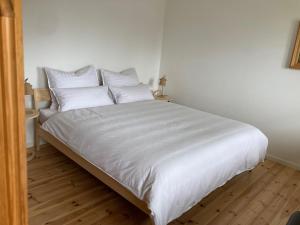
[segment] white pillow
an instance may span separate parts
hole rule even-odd
[[[141,101],[148,100],[153,100],[154,98],[149,86],[147,85],[141,84],[137,86],[121,87],[110,87],[110,89],[114,98],[116,103],[118,104],[125,103]]]
[[[114,72],[106,70],[101,70],[102,80],[104,85],[116,87],[132,86],[136,86],[140,83],[135,69],[134,68],[130,68],[121,72]]]
[[[57,111],[62,112],[75,109],[88,108],[101,106],[110,105],[114,104],[111,98],[109,97],[108,92],[108,87],[104,86],[98,87],[76,88],[62,88],[52,89],[55,96],[59,104],[59,109]]]
[[[93,66],[88,66],[83,68],[76,71],[70,72],[66,72],[54,69],[49,68],[45,68],[45,70],[48,80],[48,85],[49,87],[51,91],[54,87],[55,88],[68,88],[89,87],[95,87],[99,86],[99,81],[98,74],[96,70]],[[52,92],[52,90],[51,93],[51,97],[52,103],[50,107],[50,109],[57,109],[58,105],[56,100]]]

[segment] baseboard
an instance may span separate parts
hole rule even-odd
[[[27,142],[26,145],[28,149],[32,149],[34,146],[34,142]],[[49,144],[43,140],[41,140],[40,145],[41,146],[46,145],[44,144]]]
[[[26,148],[30,149],[33,148],[34,144],[33,142],[27,142],[26,144]]]
[[[287,166],[295,169],[300,171],[300,165],[294,162],[293,162],[280,158],[279,157],[268,154],[267,156],[268,157],[266,158],[271,160]]]

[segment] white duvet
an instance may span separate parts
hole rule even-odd
[[[253,168],[260,162],[264,160],[268,143],[267,138],[255,127],[239,122],[174,104],[158,101],[146,101],[140,102],[76,110],[56,114],[46,121],[41,127],[59,139],[76,152],[108,174],[132,192],[138,198],[147,202],[156,225],[165,225],[181,215],[218,187],[225,183],[234,176],[242,172]]]

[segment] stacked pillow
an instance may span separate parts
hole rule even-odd
[[[135,86],[139,85],[140,83],[135,69],[133,68],[132,68],[119,72],[114,72],[106,70],[101,70],[102,80],[104,85],[112,86],[116,87]]]
[[[100,87],[94,87],[72,88],[59,88],[54,90],[55,96],[58,102],[59,106],[59,111],[62,112],[71,110],[75,109],[95,107],[102,106],[110,105],[114,104],[112,100],[108,94],[108,87],[102,86],[103,87],[98,86]]]
[[[106,70],[102,70],[101,72],[103,84],[108,86],[112,96],[116,104],[127,103],[148,100],[153,100],[154,98],[151,91],[149,86],[140,83],[135,69],[131,68],[120,72],[114,72]]]
[[[50,109],[62,112],[75,109],[94,107],[109,105],[125,103],[148,100],[154,100],[153,96],[149,86],[140,83],[135,69],[133,68],[118,72],[114,72],[106,70],[101,70],[102,79],[104,86],[100,86],[100,80],[96,69],[92,66],[88,66],[73,72],[67,72],[49,68],[44,68],[48,79],[48,85],[50,90],[52,103],[51,104]]]
[[[73,109],[77,109],[90,107],[94,107],[113,104],[113,102],[108,95],[108,87],[100,86],[99,78],[96,69],[92,66],[88,66],[79,70],[71,72],[66,72],[54,69],[44,68],[48,79],[48,85],[50,90],[51,96],[51,104],[50,109],[57,110],[61,112]]]

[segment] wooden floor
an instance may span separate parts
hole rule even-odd
[[[29,163],[29,191],[30,225],[134,225],[147,224],[148,220],[147,216],[121,197],[60,153],[51,147],[46,147],[37,154],[37,158]],[[171,225],[278,225],[285,225],[291,213],[296,210],[300,210],[300,172],[270,161],[266,161],[251,172],[247,172],[233,179],[223,187],[218,189],[203,200],[199,204],[175,221]]]

